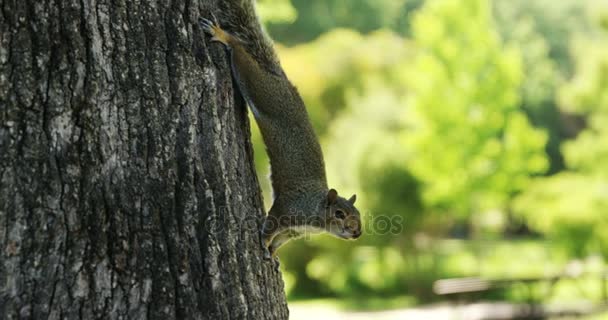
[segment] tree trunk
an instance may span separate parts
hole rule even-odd
[[[233,88],[226,54],[219,45],[209,45],[197,23],[198,18],[216,10],[218,0],[0,0],[0,250],[0,319],[266,319],[285,319],[288,314],[281,277],[264,258],[257,234],[264,214],[258,182],[255,174],[245,105]]]

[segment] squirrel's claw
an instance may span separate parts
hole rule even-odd
[[[272,255],[268,249],[269,248],[265,248],[263,257],[265,261],[266,260],[270,260],[272,259]]]
[[[211,16],[215,25],[219,25],[219,20],[218,20],[216,15],[212,13],[211,12]]]
[[[214,35],[214,23],[208,19],[204,18],[199,19],[199,23],[203,30],[207,33],[211,35]]]
[[[264,260],[271,260],[272,256],[268,246],[267,247],[266,242],[264,239],[264,235],[263,230],[260,230],[259,233],[259,237],[260,245],[264,251],[264,255],[263,256]]]

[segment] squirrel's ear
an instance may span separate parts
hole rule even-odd
[[[338,195],[336,190],[334,189],[330,189],[327,194],[327,205],[331,205],[331,204],[335,203],[336,200]]]
[[[354,204],[356,200],[357,199],[356,194],[353,194],[349,200],[348,198],[348,202],[349,202],[354,205]]]

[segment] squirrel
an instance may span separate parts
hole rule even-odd
[[[270,160],[271,178],[274,200],[260,231],[260,239],[265,251],[264,258],[276,257],[277,249],[288,241],[306,234],[326,232],[343,239],[357,239],[361,234],[361,224],[360,213],[355,206],[356,194],[348,199],[339,196],[336,190],[328,188],[322,151],[317,137],[314,131],[301,96],[285,75],[272,45],[259,24],[251,0],[221,1],[225,7],[220,9],[220,13],[226,16],[226,22],[233,30],[228,31],[223,29],[214,15],[212,20],[201,18],[200,25],[204,31],[212,37],[210,41],[221,43],[228,52],[233,78],[239,91],[250,108],[259,127]]]

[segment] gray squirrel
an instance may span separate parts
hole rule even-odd
[[[261,233],[262,244],[266,249],[265,258],[274,257],[278,248],[290,240],[308,233],[317,233],[326,232],[343,239],[357,239],[361,234],[361,225],[360,214],[355,206],[356,194],[348,199],[339,196],[336,190],[328,188],[322,151],[301,97],[284,73],[270,41],[262,30],[254,10],[252,1],[246,0],[221,1],[220,13],[229,31],[223,29],[216,18],[200,20],[200,25],[206,33],[212,36],[211,41],[223,44],[229,53],[233,77],[241,94],[251,109],[259,127],[270,159],[272,184],[274,201],[262,228]]]

